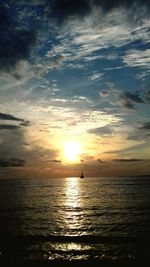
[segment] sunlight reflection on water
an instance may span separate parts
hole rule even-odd
[[[66,229],[71,230],[75,229],[80,228],[83,226],[83,222],[80,215],[79,217],[79,214],[78,209],[79,209],[83,206],[81,194],[80,181],[78,177],[69,177],[71,178],[67,178],[65,182],[65,196],[63,205],[67,208],[64,211],[63,218],[63,222],[60,223],[66,228]]]
[[[71,208],[75,207],[73,208],[80,207],[81,205],[81,196],[80,198],[81,194],[80,189],[79,178],[77,177],[71,177],[67,179],[66,180],[66,184],[65,189],[66,187],[65,191],[66,197],[64,200],[65,203],[63,204],[66,205],[66,206]]]
[[[71,260],[76,259],[84,259],[88,258],[88,251],[92,250],[91,249],[91,246],[85,244],[81,244],[75,243],[71,242],[73,243],[55,243],[54,245],[50,245],[49,254],[48,258],[49,260],[56,259],[67,259]],[[60,254],[61,251],[61,256]]]

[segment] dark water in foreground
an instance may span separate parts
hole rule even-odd
[[[75,178],[27,179],[5,179],[0,180],[0,259],[20,259],[53,260],[60,259],[64,260],[117,259],[134,259],[150,257],[150,177],[136,177],[94,178],[86,178],[82,179],[73,177]]]

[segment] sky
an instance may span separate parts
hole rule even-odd
[[[5,0],[0,3],[0,178],[23,177],[52,177],[79,176],[83,169],[85,176],[124,176],[145,175],[150,173],[150,111],[149,107],[150,99],[150,2],[146,0],[79,0]]]

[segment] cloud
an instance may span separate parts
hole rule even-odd
[[[150,89],[146,90],[145,89],[144,96],[145,102],[150,103]]]
[[[10,21],[9,24],[5,22],[3,17],[1,20],[1,25],[5,24],[6,27],[7,25],[7,32],[5,29],[4,33],[2,32],[0,40],[0,69],[5,72],[10,71],[15,67],[18,61],[22,59],[24,60],[28,58],[29,58],[29,54],[32,47],[35,43],[36,39],[35,34],[32,30],[20,29],[20,27],[14,27],[14,21]],[[2,11],[5,13],[5,10]]]
[[[127,51],[126,55],[124,57],[123,55],[123,60],[128,66],[133,67],[145,67],[149,69],[150,65],[150,49],[147,49],[143,51],[144,50],[138,50],[135,49]]]
[[[0,124],[0,129],[3,130],[15,130],[21,127],[26,127],[31,125],[31,122],[27,120],[22,119],[14,116],[10,114],[0,113],[0,120],[7,121],[16,122],[20,122],[20,123],[16,125],[12,124]]]
[[[127,139],[130,140],[134,140],[145,141],[145,145],[147,142],[147,146],[148,145],[147,141],[148,143],[150,139],[149,129],[150,131],[150,122],[148,121],[146,122],[142,122],[144,123],[140,122],[139,124],[139,122],[135,125],[134,126],[131,132],[128,133],[128,135]]]
[[[139,129],[146,130],[150,130],[150,122],[146,122],[144,123],[143,124],[143,125],[137,128]]]
[[[130,145],[126,147],[123,147],[119,149],[113,150],[109,150],[102,153],[108,155],[109,154],[114,156],[111,156],[114,158],[115,155],[119,155],[115,158],[118,159],[137,159],[133,156],[136,156],[140,154],[140,158],[144,157],[143,156],[143,150],[144,152],[145,148],[148,148],[148,146],[146,142],[145,141],[143,145],[143,141],[141,142],[132,143],[131,145]],[[134,142],[136,140],[135,136],[134,138]],[[124,157],[126,158],[121,158]]]
[[[106,97],[110,94],[109,93],[107,90],[103,90],[99,92],[100,96],[105,97]]]
[[[21,4],[26,5],[26,4],[34,6],[35,5],[42,5],[46,3],[46,0],[30,0],[27,4],[26,0],[16,1],[18,0],[15,1],[17,5],[23,5]]]
[[[29,2],[13,0],[0,4],[0,27],[1,31],[0,46],[0,69],[1,75],[5,77],[10,75],[17,79],[21,79],[24,77],[41,77],[51,69],[60,67],[60,63],[64,61],[67,67],[66,60],[78,59],[82,56],[85,62],[100,58],[102,55],[92,55],[91,51],[99,51],[101,48],[110,46],[120,46],[133,40],[133,34],[128,30],[124,26],[120,25],[120,17],[118,17],[121,12],[120,8],[126,8],[130,13],[134,11],[134,16],[130,16],[130,22],[132,17],[138,19],[144,17],[149,7],[149,2],[145,0],[112,1],[108,0],[99,1],[95,0],[55,0],[49,1],[33,0]],[[50,55],[47,57],[48,52],[52,51],[55,46],[61,51],[56,53],[55,57]],[[84,66],[78,62],[77,65],[72,64],[73,67],[78,66]],[[96,74],[90,78],[93,80],[98,78]],[[68,28],[64,22],[69,22],[70,28]],[[118,25],[114,24],[113,20],[118,20]],[[140,12],[144,15],[139,16],[135,15]],[[107,19],[102,18],[108,13]],[[143,6],[142,10],[136,6]],[[125,56],[123,61],[128,61]],[[114,12],[117,8],[119,13]],[[107,55],[109,61],[111,56]],[[83,18],[88,18],[88,20],[83,20]],[[82,18],[82,26],[80,25],[81,21]]]
[[[132,158],[134,159],[114,159],[114,161],[121,162],[126,162],[124,163],[132,162],[136,162],[143,161],[143,159],[136,159]]]
[[[15,5],[16,5],[17,1],[14,1],[13,5],[9,3],[4,3],[4,2],[0,4],[0,28],[1,32],[0,45],[0,69],[2,73],[13,73],[16,78],[19,78],[19,73],[18,75],[17,70],[15,74],[15,70],[17,67],[18,62],[22,60],[29,60],[31,51],[36,42],[36,30],[30,29],[33,27],[26,27],[25,23],[26,22],[21,20],[21,12],[18,11]]]
[[[21,118],[16,117],[10,114],[0,113],[0,120],[4,121],[6,123],[0,124],[0,130],[18,130],[22,128],[20,127],[26,127],[31,125],[31,122],[27,120],[25,120]],[[19,122],[18,124],[14,124],[14,122]],[[12,124],[8,123],[8,121],[13,123]]]
[[[136,109],[134,105],[134,104],[129,101],[125,101],[124,106],[126,109],[131,110],[135,110]]]
[[[130,8],[136,4],[143,5],[147,5],[145,6],[150,7],[150,4],[148,0],[133,0],[135,1],[131,0],[117,0],[119,1],[105,0],[100,1],[98,0],[93,0],[93,2],[97,5],[103,6],[101,7],[107,12],[115,8],[125,7],[126,8]]]
[[[52,160],[48,160],[48,162],[57,163],[61,163],[63,161],[55,159],[50,159]]]
[[[56,162],[58,155],[57,151],[53,149],[52,145],[47,147],[43,144],[43,140],[38,131],[38,130],[31,125],[32,128],[28,131],[27,127],[19,126],[16,128],[11,125],[9,126],[4,126],[3,132],[1,129],[0,132],[0,159],[4,159],[2,160],[4,161],[1,160],[1,165],[5,165],[7,166],[20,164],[21,166],[21,162],[17,163],[17,159],[10,162],[8,159],[12,159],[16,158],[19,159],[21,158],[28,162],[27,169],[33,166],[38,169],[41,166],[49,166],[48,160],[51,159],[53,160],[50,162]]]
[[[91,10],[90,5],[90,1],[86,0],[75,0],[77,1],[69,0],[57,0],[50,2],[50,15],[59,23],[61,23],[65,21],[69,18],[71,17],[75,17],[75,16],[81,19],[86,15],[90,13]]]
[[[20,167],[24,166],[26,162],[22,159],[16,158],[12,158],[8,159],[0,159],[0,167]]]
[[[21,126],[13,125],[5,125],[1,127],[0,134],[0,158],[2,159],[6,159],[11,158],[9,159],[15,158],[19,159],[21,154],[21,158],[26,159],[26,156],[28,151],[24,145],[24,144],[26,140],[24,134],[24,128],[19,127]]]
[[[51,62],[51,66],[54,68],[58,68],[60,65],[64,60],[65,59],[63,55],[61,54],[56,54],[56,55],[52,57]]]
[[[95,81],[93,80],[98,80],[102,79],[103,75],[103,73],[94,72],[94,73],[89,76],[89,80]]]
[[[24,122],[20,123],[20,127],[21,126],[27,127],[31,125],[31,122],[29,121],[22,121]]]
[[[14,125],[4,124],[0,124],[0,130],[15,130],[19,128],[21,127],[18,125]]]
[[[24,122],[24,120],[20,118],[18,118],[10,114],[0,113],[0,120],[6,120],[15,121],[19,121]]]
[[[10,26],[10,17],[8,12],[5,6],[6,5],[2,5],[1,3],[0,14],[0,29],[3,30],[8,29],[6,28]]]
[[[97,159],[98,162],[103,164],[105,162],[101,160],[102,159]]]
[[[122,99],[123,97],[126,101],[127,100],[137,103],[144,103],[144,102],[140,96],[136,93],[136,94],[129,92],[125,92],[123,93],[122,94]]]
[[[122,9],[111,9],[104,15],[103,9],[99,8],[95,10],[95,5],[94,1],[90,1],[91,11],[88,15],[85,20],[83,19],[81,23],[77,20],[73,21],[69,19],[70,23],[60,26],[56,27],[58,36],[60,32],[59,40],[53,48],[55,49],[57,53],[63,54],[65,59],[61,67],[74,68],[80,65],[83,70],[90,61],[98,61],[102,63],[106,61],[110,63],[110,60],[112,60],[120,62],[120,66],[115,67],[115,64],[112,69],[121,69],[126,67],[122,62],[125,49],[128,50],[128,45],[131,43],[133,47],[134,42],[141,42],[138,40],[142,40],[149,43],[149,36],[148,31],[149,25],[144,19],[141,26],[132,27],[130,23],[132,17],[137,17],[137,11],[142,9],[134,9],[135,16],[131,16],[128,24],[126,18],[126,12]],[[96,70],[90,75],[89,79],[93,81],[101,78],[98,78],[99,71]],[[117,54],[115,49],[119,47],[122,48],[120,55]],[[124,7],[120,2],[120,5],[116,4],[117,7]],[[99,7],[103,6],[103,0],[101,5],[99,3]],[[52,54],[51,53],[52,49],[50,49],[48,53]],[[101,79],[105,80],[105,75]],[[67,16],[64,20],[67,21]],[[106,67],[105,70],[110,68]],[[101,50],[105,48],[105,51]]]
[[[90,11],[91,13],[94,8],[100,8],[103,10],[104,14],[110,12],[114,9],[118,9],[122,8],[130,10],[133,7],[135,12],[137,6],[141,6],[144,10],[146,9],[145,14],[148,9],[149,9],[150,5],[148,0],[133,0],[135,1],[129,0],[120,0],[116,1],[108,0],[100,0],[102,1],[96,0],[75,0],[77,1],[71,0],[55,0],[51,2],[50,3],[50,12],[51,16],[55,18],[59,23],[65,21],[69,18],[75,17],[82,18],[85,16],[89,15]]]
[[[119,97],[121,101],[121,102],[124,106],[126,108],[130,110],[131,108],[131,110],[135,110],[135,106],[134,105],[135,103],[139,104],[143,104],[144,102],[142,98],[140,97],[138,93],[124,92],[122,92]]]
[[[88,130],[88,133],[91,134],[102,135],[103,136],[107,135],[111,135],[113,132],[112,128],[110,126],[106,125],[106,126],[95,128]]]

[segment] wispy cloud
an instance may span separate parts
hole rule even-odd
[[[101,80],[103,76],[103,73],[94,72],[94,73],[89,76],[89,80]]]
[[[34,76],[38,77],[42,76],[51,69],[60,67],[61,63],[65,66],[70,65],[72,61],[79,60],[90,61],[106,57],[109,61],[117,58],[117,54],[113,51],[105,55],[101,54],[100,50],[112,47],[120,47],[131,42],[144,38],[145,42],[149,40],[149,34],[147,33],[148,21],[144,19],[149,9],[149,5],[147,1],[125,1],[99,1],[90,1],[86,0],[78,1],[64,1],[56,0],[51,2],[47,1],[33,1],[25,5],[23,1],[19,2],[14,0],[14,13],[11,12],[11,5],[1,4],[1,25],[2,29],[8,28],[6,34],[2,34],[0,44],[0,57],[1,61],[0,68],[3,74],[9,73],[17,79],[19,79],[25,76],[30,77]],[[137,64],[143,60],[147,65],[148,61],[149,50],[147,49],[142,56],[137,52],[132,53],[132,60],[130,52],[123,57],[123,61],[128,64],[132,64],[133,60]],[[127,18],[128,12],[131,16],[132,11],[142,15],[136,17],[136,21],[141,20],[142,27],[138,23],[136,29],[131,27]],[[24,18],[30,18],[32,24],[29,26],[28,19]],[[36,5],[40,7],[37,14]],[[43,52],[39,53],[43,46]],[[140,6],[142,8],[135,8]],[[78,61],[76,64],[80,65]],[[90,76],[95,78],[96,76]]]
[[[113,130],[111,126],[106,125],[106,126],[96,128],[88,130],[88,133],[93,134],[104,136],[107,136],[112,134],[113,132]]]
[[[150,65],[150,49],[147,49],[143,51],[144,50],[140,50],[132,49],[134,50],[129,50],[123,58],[123,62],[127,64],[130,67],[146,67],[144,68],[149,69]]]

